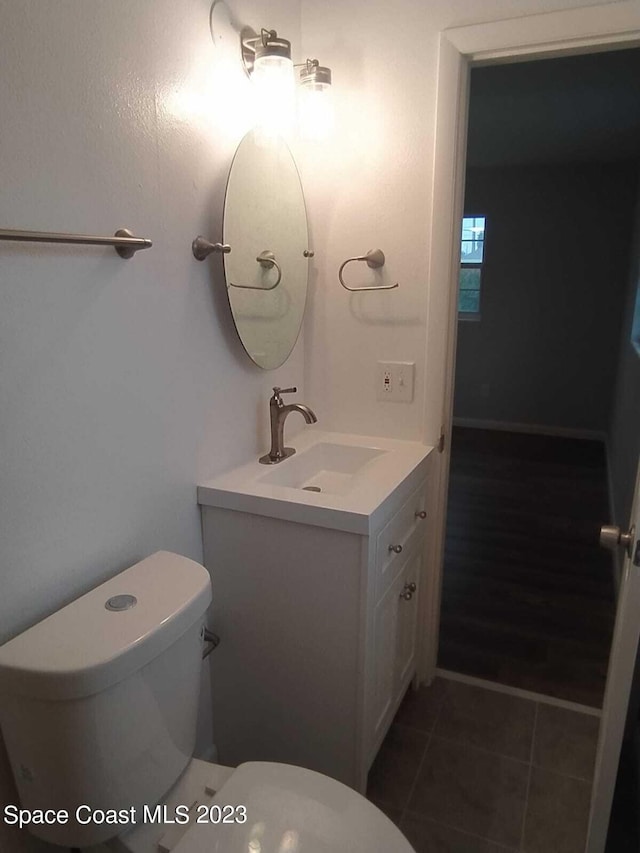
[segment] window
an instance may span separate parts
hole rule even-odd
[[[481,278],[484,256],[485,216],[463,217],[461,247],[461,263],[459,281],[459,290],[458,311],[460,317],[470,319],[480,319]]]

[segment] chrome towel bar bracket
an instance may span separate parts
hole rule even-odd
[[[227,254],[231,252],[231,246],[227,244],[215,243],[210,242],[200,235],[195,238],[192,243],[192,252],[194,257],[199,261],[203,261],[212,253],[218,253]]]
[[[113,246],[118,255],[124,259],[129,259],[138,251],[152,246],[152,241],[148,239],[135,237],[128,229],[120,229],[116,231],[113,237],[104,237],[74,234],[17,230],[0,229],[0,241],[34,242]]]
[[[365,291],[388,290],[398,288],[398,283],[390,285],[367,286],[361,287],[351,287],[344,283],[342,274],[345,267],[350,263],[356,261],[364,261],[369,268],[376,269],[382,267],[385,262],[385,255],[381,249],[369,250],[365,255],[349,258],[343,262],[338,271],[338,277],[341,284],[346,290],[354,292]]]

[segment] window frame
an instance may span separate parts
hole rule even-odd
[[[486,247],[487,218],[486,214],[463,214],[460,241],[460,258],[458,272],[458,289],[457,293],[458,305],[457,315],[459,320],[477,322],[481,320],[482,316],[483,269],[486,257],[485,253]],[[478,296],[479,306],[478,311],[464,311],[460,310],[460,295],[462,291],[460,284],[460,272],[464,269],[476,269],[480,271],[480,283],[478,289]],[[465,220],[477,220],[479,219],[483,220],[483,235],[482,240],[477,242],[482,242],[482,259],[473,261],[464,261],[462,257],[462,246],[463,242],[470,242],[463,238]]]

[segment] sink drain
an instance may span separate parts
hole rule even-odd
[[[317,486],[309,485],[311,486],[307,486],[303,487],[303,490],[320,493],[322,491],[321,487]]]

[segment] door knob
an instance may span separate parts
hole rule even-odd
[[[621,531],[620,527],[612,525],[602,525],[600,532],[600,545],[610,550],[615,551],[618,547],[622,547],[631,558],[632,548],[635,536],[635,530],[633,526],[628,532],[624,533]]]

